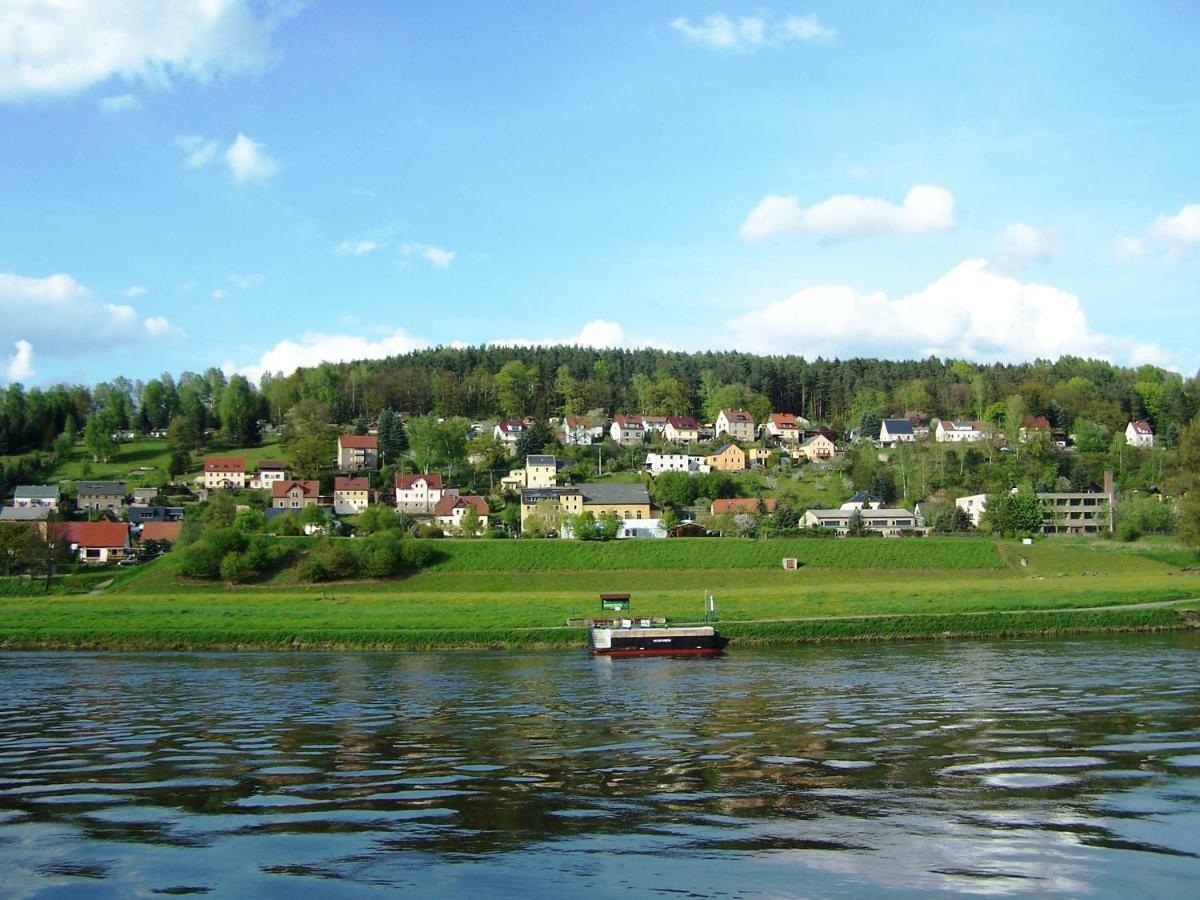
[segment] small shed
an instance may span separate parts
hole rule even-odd
[[[630,595],[627,593],[603,593],[599,595],[600,597],[600,605],[602,611],[627,611],[630,607]]]

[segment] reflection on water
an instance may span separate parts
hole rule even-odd
[[[764,895],[956,892],[1007,893],[1182,894],[1200,874],[1200,641],[1189,635],[1040,642],[919,644],[734,651],[721,660],[611,660],[564,653],[251,655],[0,654],[0,895],[174,893],[360,895],[406,888],[434,894],[557,895],[569,890],[611,895],[656,891]]]

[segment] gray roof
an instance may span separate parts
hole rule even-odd
[[[882,498],[866,491],[858,491],[846,502],[882,502]]]
[[[115,494],[124,495],[126,482],[122,481],[79,481],[77,484],[77,494],[106,495]]]
[[[58,500],[60,495],[60,490],[58,485],[20,485],[15,488],[14,493],[14,499],[49,499]]]
[[[913,428],[911,422],[906,419],[884,419],[881,427],[886,426],[888,433],[893,435],[902,434],[914,434]]]
[[[552,466],[556,465],[556,457],[553,455],[528,455],[526,458],[526,465],[545,466]]]
[[[522,503],[535,503],[545,501],[557,501],[562,495],[576,494],[580,492],[578,488],[572,487],[541,487],[537,488],[523,488],[520,493]]]
[[[35,507],[7,507],[0,507],[0,521],[40,521],[48,519],[49,515],[52,511],[50,507],[45,506]]]
[[[867,521],[877,518],[889,518],[906,517],[911,518],[915,515],[909,510],[893,508],[882,508],[880,509],[844,510],[823,510],[811,509],[811,513],[823,519],[844,519],[849,520],[855,513],[860,513],[862,518]]]
[[[578,487],[583,495],[585,504],[645,504],[651,502],[646,488],[641,484],[617,483],[609,484],[583,484]]]

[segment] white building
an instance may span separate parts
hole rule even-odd
[[[987,434],[984,424],[978,421],[952,420],[942,420],[938,419],[935,434],[935,440],[940,443],[953,442],[978,442],[983,440]]]
[[[881,423],[878,443],[882,446],[892,446],[901,442],[915,442],[916,436],[912,424],[906,419],[884,419]]]
[[[1149,424],[1143,421],[1131,422],[1127,426],[1125,434],[1127,445],[1147,449],[1153,448],[1155,440],[1155,435]]]
[[[645,467],[652,475],[657,476],[663,472],[672,471],[694,474],[704,474],[710,472],[711,468],[705,461],[704,457],[681,454],[670,454],[648,453],[645,462]]]

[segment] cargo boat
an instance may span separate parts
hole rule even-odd
[[[729,641],[709,625],[671,627],[648,619],[594,619],[589,630],[589,652],[595,656],[622,656],[685,655],[714,656],[722,654]]]

